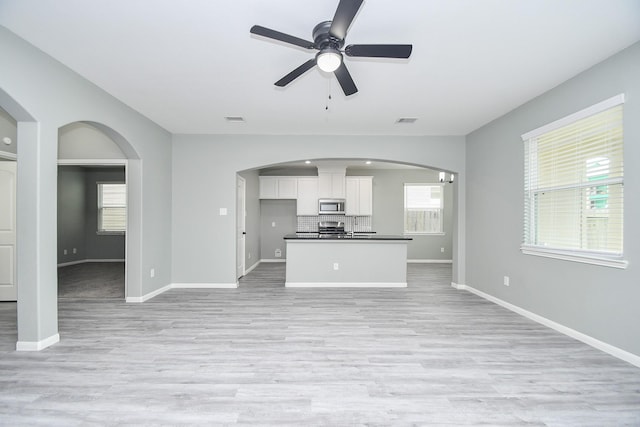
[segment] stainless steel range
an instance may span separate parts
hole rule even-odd
[[[321,236],[335,236],[346,235],[345,227],[344,222],[340,221],[319,221],[318,224],[318,234]]]

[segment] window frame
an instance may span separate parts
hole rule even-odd
[[[126,182],[120,181],[98,181],[96,184],[96,200],[97,212],[96,235],[125,235],[127,230],[127,213],[126,215],[128,204],[128,190]],[[102,205],[102,193],[103,195],[102,186],[104,185],[122,185],[125,189],[125,201],[124,206],[117,206],[120,207],[124,207],[125,211],[125,222],[123,230],[106,230],[102,228],[102,221],[103,217],[102,215],[104,207]]]
[[[531,194],[526,193],[529,183],[534,179],[538,179],[537,164],[529,165],[523,172],[525,183],[524,189],[525,205],[524,209],[523,240],[520,249],[523,254],[597,265],[625,269],[628,265],[628,261],[624,259],[624,206],[622,210],[622,244],[621,253],[612,253],[603,251],[593,250],[562,248],[549,248],[531,243],[531,237],[527,233],[535,235],[536,231],[530,231],[535,229],[537,219],[535,215],[535,204],[532,200],[526,201],[526,197],[534,197],[535,191],[529,190]],[[620,94],[526,133],[521,136],[525,145],[525,162],[538,155],[526,150],[532,150],[532,145],[529,141],[548,133],[573,124],[578,121],[624,104],[624,94]],[[624,190],[624,174],[619,178],[602,180],[602,185],[620,185]],[[583,184],[571,184],[571,188],[587,187]],[[624,162],[624,138],[623,140],[623,158]],[[624,203],[624,194],[622,193],[622,203]]]
[[[441,236],[445,235],[444,218],[444,189],[445,187],[443,183],[403,183],[403,235],[412,236]],[[434,232],[411,231],[407,230],[407,203],[406,192],[408,186],[440,187],[440,196],[439,219],[439,227],[440,231]]]

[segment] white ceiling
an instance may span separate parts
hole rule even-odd
[[[239,0],[235,1],[193,0],[0,0],[0,23],[171,132],[176,133],[465,135],[608,57],[640,39],[640,0],[366,0],[346,37],[347,44],[388,43],[413,43],[413,53],[409,60],[347,58],[345,62],[360,92],[345,98],[336,80],[314,68],[285,88],[276,88],[273,83],[314,55],[310,51],[251,35],[248,31],[254,23],[309,40],[312,28],[319,22],[332,19],[339,0]],[[243,116],[245,123],[226,123],[224,116]],[[399,117],[417,117],[414,124],[394,124]]]

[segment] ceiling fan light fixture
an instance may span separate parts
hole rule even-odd
[[[316,57],[316,62],[318,66],[322,71],[330,73],[334,71],[339,68],[342,62],[342,56],[339,50],[332,48],[325,48],[318,53]]]

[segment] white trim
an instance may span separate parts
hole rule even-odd
[[[17,341],[16,346],[16,351],[39,351],[59,342],[60,338],[59,332],[49,337],[39,341]]]
[[[252,266],[245,270],[245,276],[255,269],[257,267],[258,267],[261,261],[257,261],[257,262],[252,265]]]
[[[521,251],[523,254],[563,260],[583,263],[622,269],[626,269],[628,266],[628,260],[612,258],[595,254],[585,254],[578,252],[549,249],[521,245]]]
[[[452,264],[452,260],[448,259],[409,259],[408,258],[407,263],[417,263],[434,264],[439,263],[448,264]]]
[[[625,99],[624,94],[620,94],[615,96],[577,112],[540,127],[526,133],[521,136],[523,141],[531,139],[582,119],[588,117],[624,103]]]
[[[125,300],[127,304],[128,303],[142,303],[169,290],[170,290],[172,286],[170,284],[144,295],[140,297],[131,297],[127,296]]]
[[[485,293],[470,286],[451,283],[454,288],[468,291],[527,318],[573,338],[635,366],[640,367],[640,356],[626,351],[568,327],[536,314],[500,299]]]
[[[456,282],[451,282],[451,286],[456,289],[459,290],[464,290],[466,289],[466,285],[462,284],[454,283]]]
[[[262,259],[258,262],[263,263],[282,263],[286,262],[286,258],[281,258],[279,259]]]
[[[407,288],[407,282],[285,282],[285,287],[308,288],[324,287],[325,288]]]
[[[142,303],[163,293],[172,289],[234,289],[238,287],[238,283],[172,283],[142,296],[140,297],[126,297],[125,301],[128,303]]]
[[[78,165],[78,166],[85,165],[93,165],[97,166],[104,165],[121,165],[126,166],[128,159],[125,158],[121,159],[58,159],[58,165],[63,165],[67,166]]]
[[[234,289],[238,287],[237,281],[236,283],[173,283],[168,286],[173,289]]]
[[[126,260],[124,259],[82,259],[84,260],[69,261],[71,262],[61,263],[57,264],[57,267],[62,267],[80,264],[87,263],[105,263],[122,262],[126,262]]]
[[[0,151],[0,158],[2,158],[10,160],[17,160],[17,154],[16,154],[9,152],[4,151]]]

